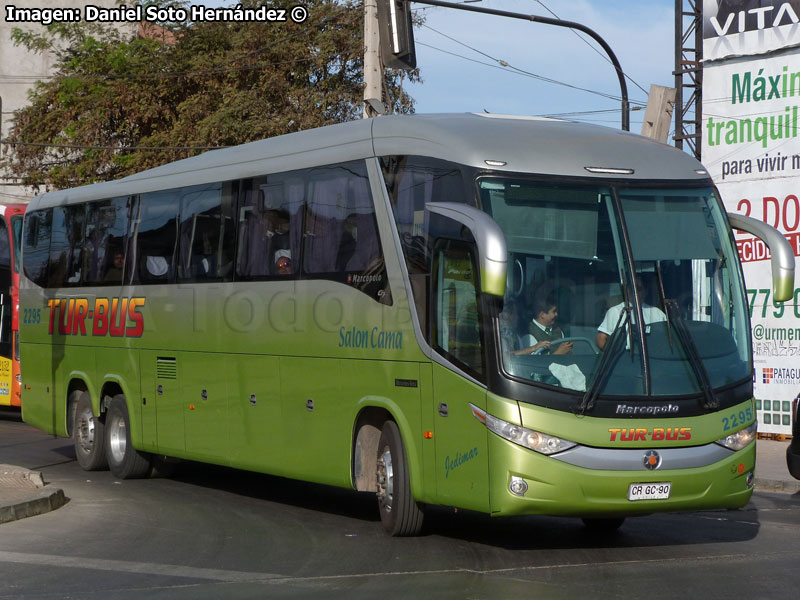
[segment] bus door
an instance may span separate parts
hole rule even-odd
[[[432,270],[432,330],[431,339],[434,349],[448,362],[470,377],[437,363],[433,364],[434,437],[436,450],[437,493],[440,502],[456,504],[474,510],[489,512],[488,477],[488,440],[486,427],[473,416],[470,404],[485,410],[487,390],[473,380],[482,378],[485,370],[479,302],[478,273],[474,245],[458,240],[438,240],[434,247]]]

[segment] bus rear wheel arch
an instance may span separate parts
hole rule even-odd
[[[121,479],[129,479],[146,477],[150,474],[152,463],[152,456],[148,453],[139,451],[134,448],[131,441],[130,419],[125,396],[117,393],[111,400],[108,406],[105,419],[105,451],[109,468],[114,476]]]

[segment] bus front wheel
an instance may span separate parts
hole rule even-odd
[[[423,513],[411,493],[407,460],[405,450],[399,429],[394,421],[387,421],[383,426],[378,447],[377,482],[379,509],[382,523],[387,532],[394,536],[413,536],[420,532],[423,520]]]
[[[131,443],[130,422],[126,401],[124,395],[118,394],[111,400],[106,415],[106,434],[105,438],[106,452],[109,468],[114,476],[121,479],[129,479],[146,477],[150,472],[151,466],[151,454],[136,450]]]
[[[107,464],[104,440],[104,423],[93,414],[91,397],[88,391],[83,391],[77,401],[72,434],[77,461],[84,470],[93,471],[107,469]]]

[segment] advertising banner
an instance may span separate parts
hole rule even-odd
[[[795,256],[800,256],[800,48],[792,48],[749,57],[740,57],[705,64],[703,86],[703,162],[717,185],[727,211],[759,219],[779,229],[793,246]],[[796,281],[795,297],[789,302],[775,303],[772,297],[770,254],[764,243],[747,233],[736,231],[735,235],[744,273],[751,319],[754,356],[756,405],[761,432],[790,434],[790,401],[800,394],[800,282]]]
[[[705,61],[713,61],[730,57],[749,56],[766,53],[780,49],[800,46],[800,0],[703,0],[703,55]]]

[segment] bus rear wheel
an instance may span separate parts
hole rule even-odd
[[[377,468],[377,491],[381,521],[386,531],[394,536],[414,536],[420,532],[423,521],[423,513],[411,493],[406,453],[399,429],[394,421],[387,421],[383,426],[378,447]]]
[[[109,468],[114,476],[121,479],[141,478],[149,475],[151,468],[151,454],[136,450],[131,443],[130,430],[130,420],[124,395],[118,394],[111,400],[106,415],[106,434],[105,438],[106,452]]]
[[[83,391],[77,401],[72,434],[77,461],[84,470],[89,471],[103,470],[108,467],[105,450],[104,435],[104,423],[93,414],[91,397],[88,391]]]

